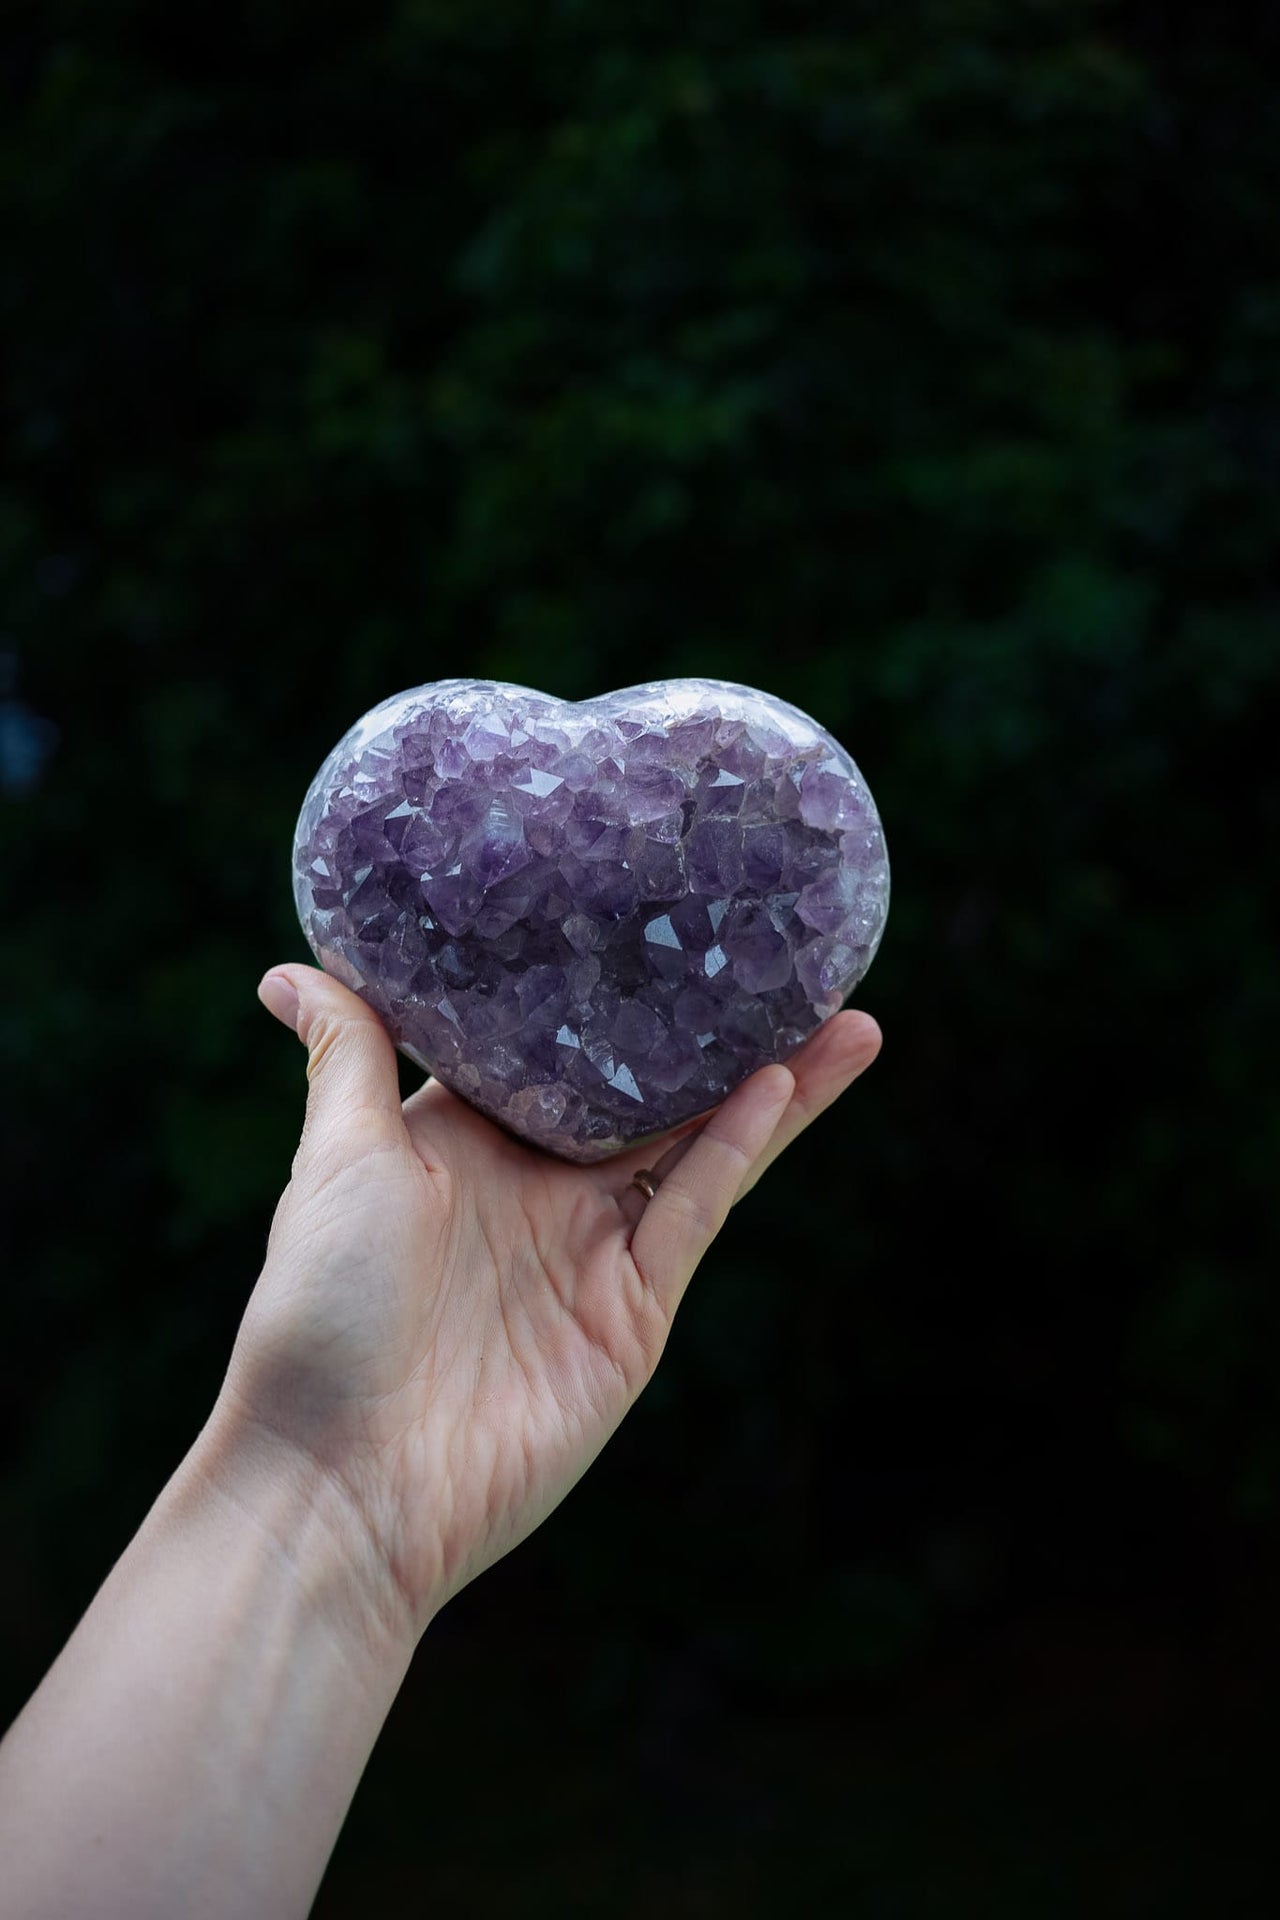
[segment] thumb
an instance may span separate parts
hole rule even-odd
[[[307,1074],[309,1086],[305,1135],[337,1141],[353,1126],[382,1133],[388,1140],[400,1140],[404,1127],[395,1051],[389,1034],[375,1012],[353,992],[322,970],[298,964],[270,969],[258,987],[258,998],[277,1019],[295,1030],[308,1051]]]

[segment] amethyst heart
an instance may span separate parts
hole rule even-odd
[[[377,1009],[403,1053],[512,1132],[568,1160],[594,1162],[713,1107],[759,1065],[787,1058],[847,997],[872,961],[886,917],[890,879],[879,815],[855,764],[833,738],[792,705],[733,683],[691,679],[651,683],[574,705],[503,682],[446,680],[404,692],[375,707],[345,735],[314,778],[300,813],[294,848],[295,901],[315,956]]]

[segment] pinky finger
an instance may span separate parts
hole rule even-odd
[[[791,1099],[796,1082],[787,1067],[773,1065],[755,1073],[739,1087],[698,1132],[648,1204],[633,1234],[630,1253],[643,1280],[657,1297],[668,1319],[674,1312],[697,1265],[722,1226],[737,1195],[766,1152]]]

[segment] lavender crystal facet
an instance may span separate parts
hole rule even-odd
[[[568,1160],[593,1162],[710,1109],[761,1064],[786,1058],[845,1000],[872,962],[888,909],[889,875],[881,824],[867,787],[845,750],[797,708],[753,689],[705,679],[652,683],[574,705],[507,684],[449,679],[387,699],[347,733],[316,775],[301,810],[294,847],[295,901],[317,959],[374,1005],[407,1056],[511,1131]]]

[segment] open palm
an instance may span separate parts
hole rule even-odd
[[[304,1452],[351,1496],[419,1629],[451,1594],[530,1532],[580,1477],[652,1375],[688,1280],[733,1205],[777,1156],[876,1056],[880,1032],[865,1013],[837,1014],[788,1063],[755,1073],[715,1113],[665,1141],[588,1168],[562,1163],[513,1139],[432,1080],[402,1105],[393,1045],[379,1019],[355,994],[316,969],[288,966],[266,976],[261,997],[308,1045],[310,1093],[302,1143],[273,1224],[267,1259],[242,1327],[226,1389],[254,1422]],[[652,1169],[658,1190],[652,1201],[630,1183],[638,1169]]]

